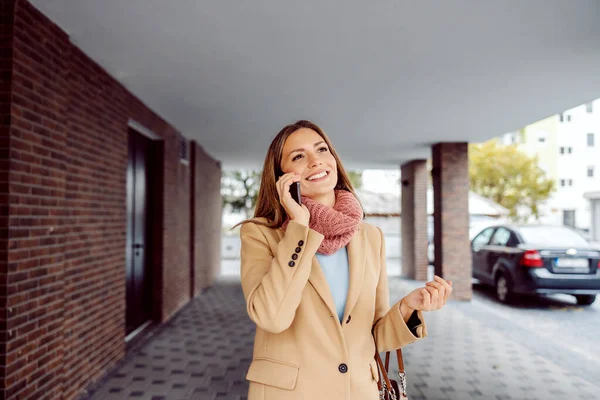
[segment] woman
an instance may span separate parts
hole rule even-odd
[[[284,128],[273,140],[266,155],[254,219],[242,222],[241,279],[249,317],[257,324],[253,359],[246,377],[250,382],[248,400],[303,399],[378,400],[377,382],[379,378],[374,357],[376,349],[380,352],[396,350],[427,335],[422,312],[442,308],[452,291],[451,283],[439,278],[412,292],[390,308],[383,232],[363,221],[363,210],[355,195],[351,182],[328,138],[318,126],[308,121],[300,121]],[[295,202],[290,193],[290,184],[299,181],[302,195],[302,206]]]

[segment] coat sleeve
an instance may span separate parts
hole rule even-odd
[[[258,225],[251,223],[244,224],[241,229],[241,280],[243,292],[246,300],[248,315],[255,324],[266,331],[277,333],[284,331],[292,324],[297,308],[300,303],[302,292],[307,284],[311,269],[312,260],[324,237],[319,233],[291,220],[284,236],[277,246],[275,254],[271,251],[266,237],[260,230]],[[293,260],[292,255],[297,253],[297,259]]]
[[[393,351],[428,335],[423,316],[421,311],[415,311],[410,318],[407,325],[401,314],[400,309],[401,300],[396,303],[393,307],[389,308],[389,294],[384,235],[378,227],[381,237],[381,241],[380,260],[381,266],[376,294],[376,302],[373,333],[375,338],[376,345],[379,352]]]

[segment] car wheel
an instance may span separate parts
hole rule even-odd
[[[509,304],[512,302],[514,295],[512,291],[512,284],[510,280],[501,272],[497,277],[495,286],[496,296],[499,301],[505,304]]]
[[[596,299],[596,295],[575,295],[576,300],[578,305],[591,305]]]

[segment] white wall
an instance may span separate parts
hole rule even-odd
[[[544,224],[563,224],[563,210],[575,210],[575,224],[578,229],[590,229],[592,219],[590,202],[582,196],[585,192],[596,191],[600,190],[600,99],[592,102],[592,113],[588,112],[585,104],[563,112],[563,122],[559,122],[556,137],[556,142],[550,138],[543,144],[538,142],[536,138],[528,138],[527,143],[521,146],[528,154],[538,154],[543,158],[548,156],[547,149],[553,159],[556,154],[556,191],[550,199],[540,209],[542,216],[539,221]],[[594,147],[588,147],[587,140],[587,133],[594,133]],[[594,168],[594,177],[588,177],[587,173],[589,165]],[[572,180],[572,187],[566,182],[567,186],[563,187],[560,182],[564,180]],[[507,134],[503,139],[506,144],[510,140]],[[565,148],[565,154],[560,153],[561,146]],[[554,160],[546,160],[550,165]],[[569,147],[572,153],[567,152]],[[548,146],[554,147],[548,150]]]
[[[558,163],[558,174],[557,191],[551,204],[560,210],[575,209],[576,228],[589,229],[591,225],[591,213],[590,202],[583,197],[583,193],[600,189],[600,101],[593,101],[592,106],[592,113],[587,112],[586,104],[564,112],[563,122],[559,124],[557,141]],[[587,133],[594,133],[594,147],[589,147],[587,143]],[[561,187],[561,179],[572,180],[572,186]],[[571,154],[560,154],[560,147],[572,148]],[[594,177],[588,177],[587,173],[589,166],[594,168]],[[560,218],[562,223],[562,212],[560,212]]]

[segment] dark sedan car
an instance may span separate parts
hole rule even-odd
[[[516,294],[549,294],[560,293],[573,295],[580,305],[591,305],[595,300],[596,294],[600,293],[600,250],[593,247],[586,239],[570,228],[561,226],[529,226],[503,225],[486,228],[471,240],[473,268],[473,277],[486,284],[495,286],[497,299],[506,303],[511,302]]]

